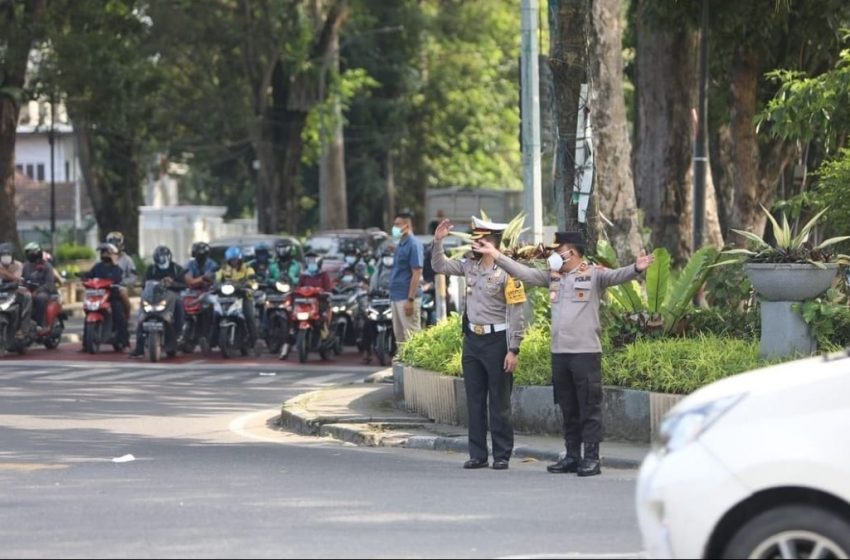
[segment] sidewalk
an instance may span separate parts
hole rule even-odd
[[[346,385],[303,394],[283,403],[280,420],[281,427],[306,435],[329,437],[358,445],[378,447],[399,447],[468,453],[466,427],[434,423],[426,418],[396,407],[393,397],[392,369],[375,374],[362,383]],[[564,441],[558,436],[515,434],[514,457],[548,462],[557,460],[564,452]],[[636,469],[649,451],[649,446],[633,443],[606,441],[601,446],[602,463],[607,468]]]

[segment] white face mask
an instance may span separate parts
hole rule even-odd
[[[384,266],[388,267],[392,267],[394,263],[394,258],[392,257],[384,257],[382,260]]]
[[[13,259],[11,255],[3,255],[0,259],[0,264],[7,266],[11,264]]]
[[[555,271],[555,272],[559,271],[563,267],[564,261],[562,257],[559,253],[555,252],[549,256],[547,260],[551,271]]]

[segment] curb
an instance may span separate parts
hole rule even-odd
[[[282,405],[278,428],[291,430],[302,435],[330,438],[359,446],[372,447],[389,447],[452,452],[463,454],[468,453],[468,440],[464,437],[411,434],[408,430],[426,430],[431,421],[424,419],[420,422],[411,422],[409,418],[394,418],[382,417],[378,419],[362,415],[340,416],[326,416],[316,415],[307,410],[302,404],[318,397],[323,391],[315,391],[292,398]],[[513,457],[555,462],[561,458],[562,453],[523,446],[516,446],[513,452]],[[638,469],[642,461],[619,457],[611,457],[602,455],[602,463],[604,467],[615,469]]]

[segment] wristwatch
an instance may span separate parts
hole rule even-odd
[[[415,298],[411,297],[409,297],[408,296],[407,301],[411,302],[411,303],[415,301]]]
[[[520,351],[520,349],[518,348],[512,348],[508,350],[510,351],[509,352],[514,354],[517,356],[519,355]]]

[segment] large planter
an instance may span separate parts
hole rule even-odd
[[[756,292],[766,301],[801,301],[817,297],[829,288],[836,275],[838,268],[838,264],[834,263],[825,264],[825,269],[809,264],[773,263],[747,263],[744,268]]]

